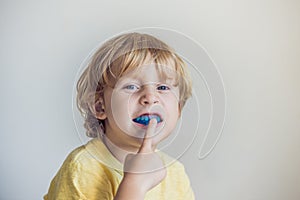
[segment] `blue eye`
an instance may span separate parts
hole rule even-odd
[[[170,87],[169,87],[165,85],[161,85],[156,88],[159,90],[170,90]]]
[[[131,90],[137,90],[140,88],[138,86],[134,85],[128,85],[124,87],[124,89]]]

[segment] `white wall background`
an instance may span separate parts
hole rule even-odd
[[[183,1],[171,0],[135,1],[57,0],[47,1],[31,0],[23,1],[0,1],[0,96],[1,121],[0,132],[0,199],[40,199],[47,191],[50,181],[69,152],[81,143],[76,133],[72,115],[72,91],[75,77],[80,64],[94,46],[105,39],[121,31],[143,26],[157,26],[178,30],[192,37],[205,47],[218,66],[225,83],[228,101],[226,122],[222,137],[213,153],[206,160],[197,161],[198,146],[194,145],[182,158],[191,177],[192,184],[198,199],[213,200],[300,200],[300,194],[300,54],[300,2],[296,0],[239,0]]]

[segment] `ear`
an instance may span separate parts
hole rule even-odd
[[[94,113],[97,119],[103,120],[107,118],[106,114],[105,109],[104,103],[102,98],[99,98],[95,103],[93,106]]]

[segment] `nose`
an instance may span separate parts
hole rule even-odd
[[[159,101],[156,91],[155,87],[148,85],[146,86],[144,86],[143,89],[140,99],[140,103],[143,105],[146,105],[157,104]]]

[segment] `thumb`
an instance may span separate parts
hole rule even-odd
[[[152,143],[152,138],[148,137],[149,136],[154,135],[154,132],[157,124],[157,120],[154,118],[152,118],[149,123],[148,126],[148,127],[145,134],[143,141],[139,150],[138,153],[150,153],[154,152],[153,146]]]

